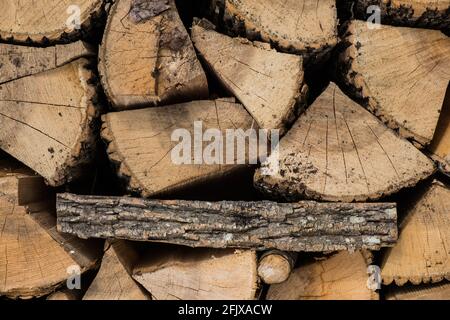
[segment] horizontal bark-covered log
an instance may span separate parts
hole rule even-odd
[[[82,238],[117,238],[141,241],[163,242],[198,247],[225,248],[229,247],[250,248],[261,250],[273,248],[288,251],[327,251],[365,248],[375,250],[385,246],[392,246],[397,238],[397,224],[396,206],[392,203],[362,203],[356,204],[301,202],[289,204],[276,203],[267,201],[255,202],[235,202],[225,201],[216,203],[195,201],[167,200],[163,201],[124,197],[79,196],[71,194],[58,194],[57,199],[58,231],[76,235]]]

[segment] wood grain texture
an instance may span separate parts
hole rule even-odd
[[[94,130],[94,121],[97,117],[98,109],[94,104],[96,100],[96,87],[89,82],[93,75],[91,71],[86,68],[88,61],[82,58],[55,69],[25,77],[2,84],[0,91],[0,148],[13,156],[44,177],[51,186],[59,186],[78,177],[82,173],[81,168],[90,162],[95,143]]]
[[[361,252],[357,252],[351,253],[344,251],[336,254],[324,260],[321,260],[302,265],[293,271],[287,281],[283,283],[270,286],[267,296],[267,300],[378,300],[379,298],[377,293],[369,289],[367,285],[368,277],[366,260]]]
[[[192,38],[195,46],[209,67],[229,91],[234,94],[254,118],[260,127],[266,129],[279,129],[285,132],[285,127],[289,126],[305,105],[306,88],[304,83],[303,60],[301,56],[279,53],[260,43],[254,43],[242,38],[232,38],[221,34],[209,28],[204,20],[192,28]]]
[[[399,288],[389,292],[386,295],[386,300],[450,300],[450,282],[442,282],[442,283],[430,285],[418,286],[412,286]]]
[[[438,167],[441,172],[450,176],[450,85],[447,90],[446,96],[437,127],[432,141],[428,148],[431,153],[431,157],[438,163]]]
[[[380,9],[382,17],[381,24],[390,24],[402,26],[407,26],[443,29],[450,28],[450,0],[363,0],[357,0],[355,8],[356,14],[358,18],[365,20],[373,13],[372,11],[366,12],[370,5],[377,5]]]
[[[396,210],[394,203],[350,204],[304,202],[289,204],[280,204],[266,201],[258,202],[211,202],[168,200],[151,200],[123,197],[78,196],[71,194],[59,194],[57,198],[58,231],[75,235],[82,238],[117,238],[141,241],[163,242],[194,247],[233,248],[250,248],[259,250],[276,249],[287,251],[327,251],[366,248],[376,250],[381,247],[394,245],[397,237]]]
[[[270,169],[273,159],[279,158],[280,168],[276,175],[264,175],[261,168],[255,174],[255,186],[266,194],[290,200],[304,197],[321,200],[350,202],[377,199],[414,185],[434,172],[433,162],[420,152],[409,142],[399,137],[365,109],[343,94],[339,87],[332,83],[297,121],[280,143],[279,153],[272,155],[261,167]]]
[[[450,39],[439,31],[387,26],[382,26],[376,29],[369,29],[366,22],[354,20],[348,25],[346,40],[349,46],[340,56],[343,79],[349,86],[355,97],[364,99],[366,107],[386,122],[389,127],[399,130],[402,136],[413,139],[423,145],[429,144],[433,137],[436,128],[450,78]]]
[[[88,44],[80,41],[65,45],[60,45],[44,48],[29,47],[6,44],[0,44],[0,84],[9,81],[60,67],[81,57],[93,57],[95,53],[92,47]]]
[[[130,274],[134,265],[139,257],[138,254],[131,244],[124,241],[112,241],[107,244],[99,272],[98,273],[83,297],[83,300],[150,300],[149,296],[132,278]]]
[[[262,281],[267,284],[278,284],[283,282],[287,280],[291,272],[295,265],[298,254],[294,252],[286,252],[278,250],[271,250],[264,253],[259,260],[258,265],[258,274]]]
[[[197,101],[175,105],[114,113],[103,116],[103,123],[102,136],[108,144],[108,155],[113,162],[117,163],[119,175],[128,181],[129,190],[139,193],[145,197],[160,195],[216,177],[220,177],[234,170],[246,167],[249,162],[247,158],[241,159],[236,151],[234,164],[207,164],[203,161],[199,164],[176,164],[172,159],[172,149],[178,145],[179,141],[172,141],[172,135],[175,129],[186,129],[194,138],[194,121],[201,121],[203,130],[212,129],[217,129],[221,131],[225,142],[226,130],[238,128],[245,130],[257,127],[252,118],[240,104],[233,103],[228,99],[220,99],[212,101]],[[192,150],[194,147],[194,141],[192,141]],[[247,164],[237,164],[241,161]],[[192,156],[196,153],[193,149]],[[206,141],[203,146],[207,145]]]
[[[409,281],[414,284],[438,282],[446,278],[450,281],[450,189],[441,183],[436,181],[427,188],[424,194],[418,196],[413,205],[406,213],[405,217],[400,226],[399,240],[396,246],[386,252],[381,266],[383,283],[388,285],[393,282],[400,286]]]
[[[98,244],[75,238],[69,235],[60,235],[54,238],[55,217],[47,205],[38,205],[20,206],[18,196],[19,181],[29,176],[15,170],[0,177],[0,225],[2,226],[0,236],[0,295],[12,298],[26,298],[39,297],[50,293],[65,282],[69,275],[68,267],[79,266],[82,272],[94,268],[99,257]]]
[[[103,7],[103,0],[71,0],[70,2],[54,0],[25,1],[7,0],[0,0],[0,6],[3,10],[0,11],[0,39],[12,40],[16,42],[26,42],[30,40],[34,42],[43,42],[47,40],[54,41],[58,40],[71,34],[78,33],[67,22],[72,15],[74,11],[68,11],[70,5],[77,6],[80,10],[80,21],[82,30],[88,28],[91,23],[92,19],[99,15]]]
[[[273,43],[283,50],[299,53],[308,57],[314,55],[322,55],[331,50],[337,44],[337,15],[336,4],[334,0],[291,0],[283,1],[261,0],[224,0],[224,17],[226,24],[236,31],[243,29],[249,39]]]
[[[173,248],[169,247],[156,248],[152,247],[142,260],[134,267],[133,278],[143,285],[151,294],[153,300],[251,300],[255,299],[258,283],[256,268],[256,255],[254,251],[250,251],[210,249],[194,249],[178,247]]]
[[[206,76],[197,58],[192,44],[188,34],[178,15],[174,0],[158,0],[147,3],[155,7],[163,5],[162,9],[144,19],[137,21],[133,18],[136,14],[134,4],[140,2],[129,0],[117,0],[111,9],[99,54],[99,70],[103,86],[106,94],[115,108],[121,110],[164,103],[165,104],[199,99],[208,97],[208,86]],[[141,14],[148,12],[141,9]]]

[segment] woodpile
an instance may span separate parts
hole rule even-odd
[[[104,300],[450,300],[450,1],[306,0],[193,0],[188,4],[173,0],[90,0],[25,2],[5,0],[0,21],[0,299]]]

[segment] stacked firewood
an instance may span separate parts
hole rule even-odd
[[[56,300],[269,299],[450,299],[450,0],[382,0],[189,0],[75,0],[68,4],[57,0],[18,2],[0,0],[0,175],[0,296],[15,299],[44,298]],[[223,155],[231,128],[238,132],[234,141],[244,142],[244,151]],[[267,133],[258,143],[258,150],[271,151],[265,156],[251,153],[251,130]],[[179,133],[192,137],[187,149],[180,148]],[[173,153],[183,153],[183,161],[174,160]],[[203,159],[209,151],[213,161]]]

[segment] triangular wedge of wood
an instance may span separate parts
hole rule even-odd
[[[279,129],[284,131],[286,126],[290,125],[297,115],[303,108],[305,103],[307,87],[304,83],[303,60],[301,56],[279,53],[262,43],[254,43],[242,38],[233,38],[220,34],[212,29],[209,22],[204,20],[192,27],[192,38],[195,46],[210,68],[229,91],[235,95],[263,129]]]
[[[39,297],[50,293],[60,286],[66,285],[66,281],[72,273],[78,270],[82,273],[95,267],[101,251],[100,243],[89,241],[81,240],[70,235],[59,235],[55,229],[55,216],[48,202],[51,198],[41,198],[39,202],[27,203],[32,197],[19,198],[21,194],[34,194],[34,200],[38,201],[36,195],[43,195],[45,187],[43,179],[28,173],[26,168],[8,169],[3,162],[0,174],[0,223],[2,230],[0,237],[0,295],[12,298],[26,298]]]
[[[115,241],[107,242],[105,246],[105,251],[99,271],[83,298],[83,300],[150,300],[149,295],[135,282],[131,276],[132,268],[139,258],[139,254],[132,244],[125,241]]]
[[[152,104],[181,102],[208,97],[208,86],[206,76],[199,62],[188,34],[178,14],[174,0],[156,0],[152,1],[134,0],[117,0],[110,11],[104,36],[99,53],[99,71],[105,92],[115,109],[129,109]]]
[[[379,8],[381,15],[381,24],[393,24],[401,26],[411,26],[431,28],[450,28],[450,0],[363,0],[357,0],[355,8],[358,18],[365,20],[376,12],[372,6],[376,6]]]
[[[432,141],[428,148],[431,153],[431,157],[438,163],[438,168],[444,173],[450,176],[450,85],[449,85],[446,96],[444,104],[442,109],[437,127]]]
[[[403,188],[413,186],[418,182],[432,174],[434,170],[434,163],[407,141],[399,137],[365,109],[349,98],[332,82],[328,87],[296,122],[280,143],[279,151],[269,157],[262,167],[270,169],[274,161],[279,162],[278,172],[272,175],[266,175],[260,168],[255,175],[255,186],[266,194],[283,197],[287,199],[298,199],[304,197],[321,200],[350,202],[371,199],[378,199],[383,196],[397,192]]]
[[[424,193],[415,200],[414,204],[406,213],[405,217],[400,226],[399,240],[396,246],[386,252],[382,264],[382,271],[383,283],[387,285],[394,281],[398,285],[402,285],[409,281],[414,284],[438,282],[444,279],[450,280],[450,188],[435,180]]]
[[[386,300],[450,300],[450,282],[442,282],[442,283],[423,286],[412,286],[399,288],[392,291],[386,294]]]
[[[171,246],[153,246],[148,249],[143,258],[136,266],[133,271],[133,278],[143,285],[151,294],[153,300],[251,300],[255,299],[258,287],[258,279],[256,269],[256,255],[254,251],[207,249],[194,249]]]
[[[372,28],[364,21],[353,20],[348,26],[346,41],[349,46],[340,56],[344,81],[349,85],[349,89],[357,98],[364,99],[366,107],[382,119],[393,129],[399,129],[400,134],[405,137],[410,138],[423,145],[429,144],[433,137],[436,128],[450,78],[450,38],[439,31],[411,28],[384,26],[377,28]]]
[[[368,285],[368,267],[364,255],[359,251],[352,253],[346,251],[342,251],[324,260],[320,260],[302,265],[293,271],[287,281],[283,283],[270,286],[267,296],[267,300],[379,300],[378,294],[370,289]]]
[[[34,42],[56,41],[78,33],[89,28],[92,21],[99,16],[103,8],[104,0],[71,0],[70,2],[54,0],[24,1],[3,0],[0,15],[0,39],[8,40],[12,40],[16,42],[27,42],[30,40]]]
[[[42,49],[3,45],[0,50],[13,51],[12,62],[18,68],[14,69],[7,68],[2,79],[11,79],[15,71],[19,79],[11,80],[1,83],[0,92],[0,148],[25,164],[44,177],[49,185],[58,186],[77,178],[81,173],[82,167],[90,163],[95,142],[94,129],[94,122],[99,111],[96,105],[96,86],[90,82],[93,76],[92,70],[88,69],[89,62],[84,57],[63,65],[80,55],[92,55],[82,44],[68,46],[67,50],[60,47]],[[31,61],[40,61],[44,64],[50,53],[54,53],[53,59],[48,65],[39,67],[43,72],[36,73],[31,67]],[[71,48],[79,48],[80,50],[70,54]]]
[[[220,155],[226,153],[226,143],[218,147],[219,156],[214,163],[205,163],[203,156],[207,143],[202,142],[203,131],[198,134],[195,128],[202,128],[199,130],[218,129],[225,142],[227,129],[240,129],[245,130],[257,127],[253,119],[240,104],[234,103],[232,99],[219,99],[211,101],[196,101],[175,105],[112,113],[103,116],[102,137],[109,143],[108,152],[110,159],[118,164],[119,175],[127,179],[130,190],[137,192],[145,197],[158,195],[174,191],[187,186],[199,183],[244,167],[249,163],[247,155],[240,155],[236,152],[230,164],[221,164]],[[189,163],[181,163],[173,158],[174,154],[184,156]],[[173,134],[178,132],[184,133],[187,139],[179,137],[172,138]],[[186,145],[188,150],[179,150],[182,145]],[[201,139],[195,148],[196,139]],[[213,152],[213,156],[218,154]]]
[[[267,0],[224,0],[222,1],[214,1],[215,5],[223,7],[225,24],[234,31],[238,32],[243,28],[248,38],[273,43],[281,49],[286,51],[299,53],[307,57],[326,54],[337,44],[337,13],[335,0],[288,0],[283,2]]]
[[[259,250],[276,249],[287,251],[325,251],[365,249],[377,250],[382,247],[395,245],[397,237],[397,218],[395,203],[319,203],[308,201],[290,203],[229,201],[213,202],[172,200],[148,200],[140,198],[119,197],[81,196],[65,193],[57,196],[58,231],[84,238],[115,238],[142,241],[162,242],[197,247],[228,248],[247,248]]]

